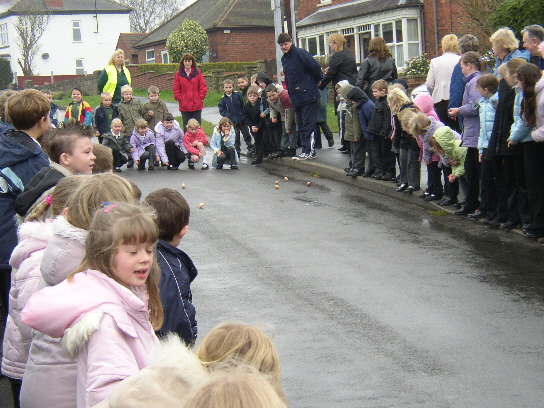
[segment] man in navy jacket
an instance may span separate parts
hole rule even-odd
[[[296,157],[298,160],[315,159],[314,140],[314,133],[316,128],[318,101],[320,97],[318,85],[322,78],[322,73],[320,64],[305,50],[297,47],[293,44],[290,35],[286,33],[282,33],[278,37],[277,41],[283,53],[281,60],[283,68],[288,92],[294,109],[301,138],[302,152]]]

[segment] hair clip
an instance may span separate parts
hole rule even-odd
[[[103,207],[105,207],[111,204],[112,203],[106,202],[102,205],[103,206],[101,207],[105,209],[104,210],[104,212],[107,213],[114,208],[118,206],[118,204],[114,204],[107,208],[105,208]]]
[[[51,206],[52,196],[52,194],[50,194],[45,198],[45,202],[50,206]]]

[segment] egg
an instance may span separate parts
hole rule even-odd
[[[204,203],[200,203],[199,206],[201,208],[205,207],[204,206]]]

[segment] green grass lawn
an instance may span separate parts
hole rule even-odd
[[[335,115],[334,108],[334,104],[329,103],[327,107],[327,123],[333,133],[338,133],[339,129],[337,116]]]

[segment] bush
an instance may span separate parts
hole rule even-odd
[[[429,70],[430,65],[430,61],[428,58],[426,52],[424,54],[410,58],[406,63],[406,67],[403,72],[403,76],[404,75],[426,76]]]
[[[183,21],[178,28],[171,33],[167,40],[166,44],[171,61],[175,63],[179,63],[184,53],[188,53],[192,54],[198,63],[202,62],[202,58],[206,54],[208,45],[208,36],[204,29],[196,22],[189,18]]]
[[[10,83],[12,83],[13,79],[13,73],[11,69],[10,63],[7,59],[3,58],[0,58],[0,90],[5,89],[7,88]]]
[[[151,64],[142,64],[138,65],[138,75],[149,71],[153,71],[156,76],[163,73],[170,72],[174,73],[178,71],[179,64],[169,63],[171,64],[156,63]]]
[[[50,94],[52,94],[52,99],[55,100],[60,100],[64,98],[65,98],[65,92],[61,91],[54,91]]]
[[[544,0],[506,0],[501,2],[497,10],[491,15],[491,19],[496,28],[503,27],[508,27],[512,29],[521,40],[521,30],[526,26],[534,24],[540,24],[538,16],[542,17],[542,9],[544,6]]]

